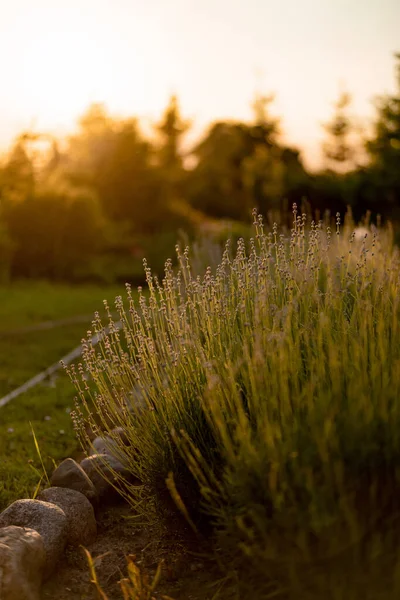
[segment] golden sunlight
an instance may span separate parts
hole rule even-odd
[[[106,45],[98,43],[84,31],[71,30],[59,32],[47,32],[45,36],[38,38],[24,57],[23,100],[27,112],[40,121],[41,126],[51,126],[58,124],[64,127],[72,125],[89,104],[98,101],[105,102],[108,106],[118,105],[120,93],[121,72],[115,52],[115,44],[110,43]],[[135,96],[135,104],[146,105],[146,100],[144,86],[138,85],[132,90],[133,82],[143,79],[145,65],[135,62],[135,56],[130,56],[129,75],[130,87]]]

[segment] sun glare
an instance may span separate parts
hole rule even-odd
[[[32,115],[46,122],[57,122],[64,123],[72,121],[91,102],[103,98],[107,90],[113,89],[112,59],[93,40],[82,32],[73,32],[50,33],[39,39],[26,55],[25,59],[23,84],[24,88],[24,99]]]
[[[132,111],[145,112],[159,94],[154,94],[154,54],[145,55],[136,51],[135,47],[126,48],[116,34],[113,39],[98,39],[84,31],[72,29],[68,30],[50,32],[36,38],[34,43],[26,52],[23,59],[22,100],[25,114],[29,114],[39,127],[68,129],[74,126],[78,117],[94,102],[104,103],[112,111],[132,113]]]

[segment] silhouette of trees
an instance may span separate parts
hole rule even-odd
[[[376,117],[372,135],[365,145],[369,160],[367,164],[356,166],[354,136],[355,126],[349,114],[350,94],[342,94],[337,101],[332,119],[324,126],[327,136],[323,149],[329,168],[313,174],[306,171],[299,150],[285,145],[282,140],[279,120],[272,115],[273,95],[256,94],[252,104],[253,116],[249,122],[222,120],[211,124],[200,140],[190,149],[185,148],[185,138],[191,123],[182,116],[177,96],[171,97],[159,121],[153,127],[153,136],[145,135],[137,118],[113,118],[101,104],[91,105],[79,121],[77,131],[62,144],[47,134],[27,132],[19,136],[0,164],[0,250],[2,257],[1,280],[10,276],[61,278],[75,280],[85,278],[128,279],[142,273],[141,260],[146,255],[155,269],[161,272],[166,255],[171,255],[180,229],[191,235],[199,225],[215,226],[218,220],[228,220],[237,232],[251,219],[254,206],[266,216],[289,215],[293,202],[307,202],[314,216],[321,215],[327,210],[343,212],[350,204],[357,219],[369,210],[400,221],[400,55],[396,55],[397,93],[380,98],[376,105]],[[39,150],[42,142],[46,142],[46,152]]]
[[[89,190],[79,191],[65,184],[62,186],[58,180],[53,177],[54,157],[54,147],[49,159],[38,172],[27,146],[39,137],[33,134],[25,133],[19,137],[0,169],[0,199],[1,221],[0,244],[3,262],[6,256],[10,271],[14,276],[31,277],[68,278],[85,262],[89,262],[101,248],[103,236],[102,232],[104,224],[100,208],[96,199]]]
[[[227,122],[218,122],[213,125],[205,137],[193,150],[197,165],[189,177],[189,200],[194,207],[215,218],[227,218],[248,221],[251,217],[251,211],[255,207],[265,214],[270,210],[280,210],[287,200],[299,200],[306,191],[307,176],[298,151],[282,145],[279,140],[279,121],[271,117],[269,108],[274,96],[256,95],[253,105],[254,119],[251,123]]]

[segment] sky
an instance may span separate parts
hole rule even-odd
[[[372,100],[378,95],[395,91],[393,52],[400,51],[400,1],[395,0],[36,0],[15,0],[0,3],[0,148],[5,148],[24,127],[64,135],[74,127],[76,120],[92,102],[103,102],[113,114],[120,116],[138,115],[148,123],[158,119],[172,92],[178,94],[184,115],[193,120],[193,136],[199,135],[210,121],[222,118],[251,119],[251,101],[256,91],[277,94],[271,112],[280,117],[284,140],[303,149],[308,166],[318,166],[323,132],[321,125],[331,117],[333,104],[343,87],[353,95],[352,112],[362,125],[368,123],[374,114]]]

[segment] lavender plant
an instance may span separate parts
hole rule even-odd
[[[117,454],[136,478],[162,495],[167,487],[195,529],[205,515],[239,575],[246,563],[246,579],[262,598],[273,592],[311,594],[292,597],[316,597],[351,598],[347,567],[357,579],[357,564],[365,574],[365,564],[371,577],[390,547],[390,560],[385,560],[385,575],[379,573],[380,585],[395,585],[399,556],[392,546],[384,524],[395,519],[400,457],[400,377],[399,299],[400,267],[398,250],[393,245],[391,229],[369,227],[359,236],[350,218],[342,225],[338,214],[334,226],[310,222],[295,207],[292,231],[280,234],[276,225],[267,233],[262,217],[254,213],[254,235],[248,246],[240,239],[234,253],[228,242],[217,269],[206,268],[203,277],[192,275],[189,249],[177,249],[178,269],[168,259],[163,280],[159,282],[145,262],[147,293],[139,289],[139,301],[135,302],[128,284],[126,298],[115,299],[121,326],[118,330],[108,306],[108,331],[97,313],[87,340],[96,332],[102,339],[98,349],[84,341],[83,363],[69,371],[80,397],[74,417],[79,438],[85,446],[87,425],[98,434],[123,426],[130,444],[118,446]],[[138,491],[126,484],[121,491],[134,503]],[[333,586],[321,565],[328,560],[330,577],[337,577]],[[363,598],[373,597],[374,587],[369,581]],[[339,569],[331,567],[339,557],[343,558]]]

